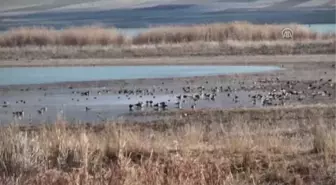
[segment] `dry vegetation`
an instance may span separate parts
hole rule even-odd
[[[145,124],[110,123],[99,125],[69,125],[60,119],[56,124],[50,125],[27,127],[13,125],[1,128],[0,162],[1,184],[30,184],[39,185],[58,184],[149,184],[158,185],[163,184],[208,185],[237,184],[293,184],[297,185],[310,184],[319,184],[330,185],[336,183],[336,172],[335,159],[336,155],[335,106],[318,106],[308,107],[304,106],[295,108],[291,107],[251,110],[238,110],[239,114],[220,111],[214,111],[200,112],[207,115],[204,119],[193,118],[193,114],[180,113],[185,117],[164,120],[159,123]],[[251,119],[260,116],[261,119]],[[286,113],[290,113],[289,118]]]
[[[281,25],[257,25],[245,22],[232,22],[234,23],[182,26],[177,26],[155,27],[148,30],[133,37],[124,36],[114,28],[105,28],[96,26],[67,28],[62,30],[57,30],[50,28],[26,27],[16,28],[0,34],[0,59],[19,59],[23,58],[28,59],[65,58],[107,58],[140,57],[165,56],[194,56],[201,55],[206,56],[223,55],[227,55],[292,54],[326,54],[335,53],[336,38],[335,33],[319,33],[313,32],[306,27],[297,24]],[[282,29],[288,27],[294,31],[294,40],[284,40],[281,33]]]
[[[334,54],[336,50],[336,40],[318,40],[314,41],[278,41],[274,42],[268,41],[249,42],[243,41],[228,41],[219,43],[217,42],[197,42],[174,44],[141,45],[108,46],[85,46],[81,47],[73,46],[47,46],[39,47],[33,46],[0,48],[0,59],[5,60],[15,60],[62,59],[68,59],[109,58],[142,57],[159,57],[166,56],[173,57],[196,56],[208,56],[231,55],[273,55],[316,54]]]
[[[0,46],[5,47],[19,47],[29,45],[39,46],[54,45],[63,45],[67,46],[72,45],[72,46],[95,45],[119,45],[124,43],[124,37],[118,33],[118,31],[114,29],[107,29],[100,27],[95,27],[78,27],[70,28],[63,30],[57,30],[49,28],[39,27],[25,27],[17,28],[10,30],[6,32],[0,36]]]
[[[0,47],[11,47],[31,45],[43,46],[48,45],[70,45],[74,46],[93,45],[114,45],[129,44],[131,43],[136,45],[151,44],[162,44],[173,43],[194,42],[198,41],[207,42],[221,42],[230,40],[247,41],[270,41],[283,40],[281,32],[286,27],[291,28],[294,32],[294,40],[323,40],[335,38],[335,34],[320,34],[311,31],[307,28],[297,24],[283,25],[257,25],[244,22],[232,22],[234,23],[220,24],[197,25],[191,26],[167,26],[151,28],[147,31],[131,38],[127,39],[125,35],[120,34],[116,29],[112,28],[109,29],[95,26],[89,27],[83,27],[67,28],[63,30],[57,30],[49,28],[28,27],[16,28],[10,30],[1,35],[0,36]]]
[[[335,38],[335,34],[319,34],[310,30],[306,27],[297,24],[281,25],[272,24],[270,25],[259,25],[253,24],[246,22],[232,22],[234,23],[220,24],[197,25],[191,26],[174,26],[166,27],[166,26],[149,29],[147,32],[142,33],[137,36],[133,38],[133,43],[138,44],[179,43],[183,42],[206,41],[204,42],[218,41],[220,42],[229,40],[248,41],[269,41],[284,40],[282,34],[282,30],[285,28],[292,28],[294,35],[293,40],[307,40],[326,39]]]

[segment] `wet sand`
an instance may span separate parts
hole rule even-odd
[[[1,123],[17,122],[24,123],[39,123],[44,122],[53,123],[58,117],[73,122],[101,122],[106,120],[123,119],[147,120],[152,118],[147,116],[142,118],[134,115],[145,112],[152,112],[158,115],[163,111],[179,110],[174,103],[178,102],[176,96],[181,95],[194,96],[200,92],[199,87],[204,86],[204,93],[216,94],[215,100],[204,98],[194,101],[192,97],[187,97],[182,105],[182,110],[192,110],[191,106],[196,104],[195,109],[214,108],[230,108],[276,106],[283,106],[295,104],[314,104],[318,103],[335,104],[335,67],[334,56],[324,55],[320,56],[295,56],[259,57],[261,60],[254,56],[247,62],[248,57],[236,57],[235,65],[257,65],[262,63],[266,65],[278,65],[286,69],[277,71],[263,73],[184,78],[116,80],[93,82],[80,82],[34,85],[26,85],[4,86],[0,87],[0,103],[9,102],[9,106],[0,108],[0,117]],[[222,57],[206,58],[200,57],[193,60],[189,58],[173,59],[162,58],[159,62],[176,64],[176,62],[192,64],[198,64],[202,61],[206,64],[228,65],[233,63]],[[157,110],[149,105],[137,110],[129,111],[129,104],[135,104],[140,101],[145,102],[151,100],[155,103],[166,102],[168,106],[166,110]],[[268,103],[262,106],[262,99],[253,100],[253,95],[259,95],[265,97],[274,96]],[[13,118],[12,111],[25,111],[24,119]],[[37,111],[43,107],[48,107],[47,111],[41,116]],[[92,93],[88,96],[83,96],[79,94],[88,90]],[[181,89],[190,87],[190,92],[186,93]],[[140,59],[138,60],[151,62],[155,59]],[[127,90],[127,93],[119,93],[120,89]],[[145,95],[147,90],[154,95]],[[129,92],[139,90],[136,95]]]

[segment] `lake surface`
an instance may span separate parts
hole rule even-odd
[[[0,85],[38,84],[47,83],[65,82],[88,81],[123,79],[155,78],[189,77],[196,76],[203,76],[227,74],[246,73],[251,73],[268,71],[281,69],[273,66],[98,66],[96,67],[30,67],[0,68]]]
[[[0,30],[6,30],[12,27],[29,26],[43,26],[54,27],[58,29],[71,26],[79,26],[97,24],[101,24],[108,27],[124,28],[147,28],[152,26],[163,25],[197,24],[220,22],[245,21],[260,24],[268,23],[269,24],[292,23],[307,24],[335,24],[336,20],[335,14],[336,10],[332,9],[313,11],[315,10],[274,10],[250,11],[235,9],[237,10],[218,11],[204,10],[200,7],[182,5],[173,7],[168,6],[148,8],[132,9],[105,10],[99,11],[67,12],[54,12],[34,13],[25,15],[5,16],[0,17]],[[317,30],[325,29],[320,26],[317,26]]]
[[[322,33],[336,33],[336,24],[305,24],[303,25],[315,32]],[[148,28],[121,28],[117,30],[123,34],[129,36],[135,36],[139,34],[148,30]]]
[[[313,31],[321,33],[336,33],[336,24],[310,24],[308,25],[304,25],[306,26]]]

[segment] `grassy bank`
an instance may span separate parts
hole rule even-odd
[[[320,54],[334,54],[336,50],[336,40],[316,40],[314,41],[257,41],[253,42],[247,41],[236,41],[214,42],[196,42],[173,44],[140,45],[106,46],[47,46],[39,47],[33,46],[0,48],[0,59],[5,60],[19,60],[60,59],[69,59],[110,58],[119,58],[150,57],[174,57],[197,56],[209,56],[232,55],[287,55]]]
[[[317,106],[285,107],[272,109],[240,110],[243,115],[256,115],[264,119],[248,119],[235,113],[201,112],[208,115],[206,119],[188,119],[195,116],[190,113],[186,116],[167,119],[155,124],[144,124],[110,123],[98,125],[68,125],[60,119],[55,125],[28,127],[22,127],[14,125],[1,128],[0,162],[1,184],[156,184],[298,184],[335,184],[335,177],[336,135],[334,122],[335,106]],[[282,116],[286,112],[302,119],[288,119],[292,116]],[[174,124],[174,120],[184,121],[184,124]],[[159,129],[156,125],[166,125]],[[223,115],[231,119],[222,119]]]
[[[23,27],[10,30],[0,34],[0,59],[9,59],[13,60],[24,59],[75,58],[113,58],[136,57],[177,56],[201,56],[228,55],[239,55],[308,54],[333,54],[336,50],[336,37],[334,33],[320,33],[314,32],[303,26],[295,24],[273,25],[259,25],[243,22],[235,22],[231,23],[183,26],[167,26],[150,28],[146,31],[132,37],[125,36],[113,28],[93,27],[76,27],[57,30],[49,28],[40,28],[36,27],[30,28]],[[282,30],[285,28],[292,28],[294,35],[293,40],[287,40],[282,38]]]

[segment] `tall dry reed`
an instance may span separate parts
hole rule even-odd
[[[32,45],[40,46],[51,45],[62,45],[73,46],[96,45],[119,45],[124,43],[125,39],[118,31],[112,28],[107,29],[100,27],[92,26],[87,27],[75,27],[69,28],[62,30],[57,30],[49,28],[41,27],[24,27],[12,29],[6,32],[0,36],[0,46],[5,47],[10,47]]]
[[[309,39],[313,40],[318,39],[325,39],[330,38],[336,36],[333,34],[319,34],[310,30],[310,29],[301,25],[295,24],[287,24],[279,25],[273,24],[269,25],[267,24],[263,25],[253,24],[246,22],[234,22],[230,23],[222,23],[198,25],[186,26],[164,26],[160,27],[152,28],[145,32],[140,34],[133,38],[133,44],[147,44],[170,43],[175,43],[199,41],[224,41],[228,40],[251,41],[259,41],[268,40],[272,41],[277,40],[284,40],[282,34],[282,30],[285,28],[291,28],[293,31],[294,37],[293,35],[294,40],[304,40]]]
[[[180,43],[200,41],[205,42],[221,42],[230,40],[237,41],[268,41],[283,40],[282,34],[282,30],[287,27],[292,29],[294,34],[294,40],[323,40],[335,38],[335,34],[331,33],[327,34],[319,34],[310,30],[309,28],[297,24],[271,25],[263,25],[253,24],[246,22],[235,22],[231,23],[224,23],[184,26],[167,26],[148,28],[150,29],[131,38],[127,38],[123,35],[113,28],[105,28],[97,26],[77,27],[72,27],[61,30],[57,30],[43,27],[24,27],[12,29],[0,35],[0,47],[11,47],[31,45],[43,46],[48,45],[69,45],[73,46],[96,45],[117,45],[133,43],[137,45],[150,44]]]

